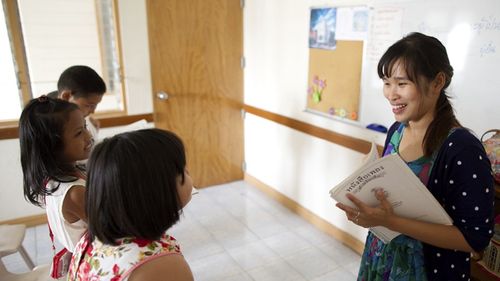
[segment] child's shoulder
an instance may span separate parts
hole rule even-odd
[[[54,195],[56,196],[65,194],[71,187],[76,186],[85,186],[86,182],[84,179],[80,178],[70,178],[66,179],[58,179],[60,180],[53,179],[49,180],[46,184],[46,189],[49,190],[53,190],[52,194],[50,195]]]

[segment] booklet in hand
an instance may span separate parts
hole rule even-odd
[[[372,143],[372,149],[365,159],[364,164],[346,179],[330,190],[330,196],[336,201],[351,207],[356,207],[346,196],[347,192],[352,194],[366,204],[373,207],[379,205],[379,201],[375,198],[375,191],[379,189],[383,189],[386,195],[387,199],[393,207],[394,213],[399,216],[438,224],[451,225],[452,221],[448,214],[420,180],[397,154],[392,154],[378,159],[378,153],[376,149],[376,145]],[[389,243],[394,238],[401,234],[380,226],[370,228],[370,231],[385,243]]]

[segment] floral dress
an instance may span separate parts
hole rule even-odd
[[[389,243],[385,244],[373,234],[370,231],[367,237],[358,275],[358,280],[363,281],[378,281],[387,280],[410,281],[410,280],[421,281],[427,280],[424,264],[424,253],[423,246],[421,242],[405,235],[400,235],[395,238]],[[433,162],[432,158],[423,157],[407,163],[410,168],[419,178],[426,186],[428,181]],[[393,134],[384,152],[384,156],[390,154],[398,153],[399,147],[405,126],[401,125]]]
[[[77,245],[71,261],[68,276],[68,280],[90,280],[94,281],[105,280],[116,281],[123,280],[127,280],[133,270],[146,262],[165,255],[176,254],[181,254],[179,245],[173,237],[165,233],[159,240],[154,241],[134,238],[125,238],[117,240],[117,245],[112,245],[104,244],[96,239],[90,244],[85,234]]]

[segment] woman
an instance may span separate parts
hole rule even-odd
[[[378,74],[384,83],[383,92],[391,105],[396,121],[389,130],[384,149],[384,155],[397,153],[408,165],[441,204],[453,220],[453,225],[439,225],[397,216],[384,196],[384,191],[379,191],[376,196],[380,203],[377,207],[370,207],[352,196],[347,196],[358,208],[351,208],[340,203],[336,205],[345,212],[348,219],[363,227],[383,226],[402,234],[386,245],[369,231],[357,280],[468,280],[470,276],[470,253],[479,252],[486,247],[493,233],[493,212],[494,190],[490,164],[479,140],[459,124],[445,91],[450,84],[454,72],[447,55],[446,48],[435,38],[419,33],[412,33],[390,46],[380,60],[378,66]]]

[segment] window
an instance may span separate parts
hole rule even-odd
[[[0,9],[0,62],[0,79],[2,102],[0,102],[0,120],[16,120],[20,116],[21,110],[21,97],[15,73],[14,59],[12,55],[10,42],[6,23],[7,23],[2,2],[2,9]]]
[[[29,85],[28,90],[29,94],[24,99],[20,92],[17,81],[22,81],[21,77],[16,77],[14,69],[15,63],[7,70],[13,73],[8,79],[10,84],[14,83],[15,89],[6,89],[2,79],[2,89],[3,95],[9,95],[9,99],[20,101],[15,105],[13,101],[9,107],[14,109],[9,116],[0,116],[0,120],[17,119],[20,114],[22,105],[32,97],[36,97],[57,90],[57,79],[64,69],[72,65],[88,65],[101,75],[105,81],[108,89],[97,109],[97,112],[123,111],[124,107],[118,39],[114,0],[81,0],[77,1],[57,0],[17,0],[18,15],[7,14],[10,17],[14,17],[20,24],[22,31],[23,47],[20,51],[10,47],[8,35],[0,34],[2,42],[2,74],[4,66],[4,45],[7,45],[6,56],[11,49],[25,56],[28,75],[25,79]],[[8,1],[2,0],[3,7]],[[11,54],[9,60],[13,62]],[[16,54],[15,59],[20,55]]]

